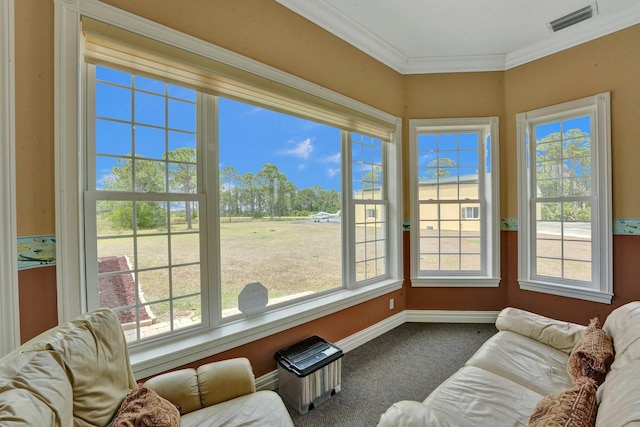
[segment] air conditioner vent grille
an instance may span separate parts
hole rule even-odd
[[[552,21],[549,24],[552,31],[555,32],[591,18],[593,17],[594,13],[594,9],[593,5],[589,5],[576,11]]]

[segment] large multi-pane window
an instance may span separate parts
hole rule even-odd
[[[247,103],[201,92],[178,85],[106,66],[87,64],[87,186],[85,201],[87,298],[89,307],[111,307],[119,316],[129,342],[136,342],[179,330],[242,317],[241,298],[246,285],[258,282],[269,292],[263,311],[343,288],[352,288],[388,278],[386,168],[384,152],[386,141]],[[343,211],[353,222],[353,239],[344,239]],[[342,159],[345,154],[350,157],[351,182],[343,182]],[[353,197],[344,197],[343,185],[351,185]],[[343,251],[350,240],[354,251]],[[355,266],[351,269],[343,268],[345,261]],[[352,203],[353,209],[342,209]]]
[[[417,286],[497,286],[499,281],[498,232],[497,224],[499,204],[498,199],[497,118],[475,119],[428,119],[411,121],[412,223],[412,283]]]
[[[611,299],[610,273],[611,240],[609,145],[609,94],[600,95],[525,113],[518,114],[520,193],[520,223],[519,227],[520,245],[519,281],[522,288],[605,302]]]

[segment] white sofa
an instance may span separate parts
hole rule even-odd
[[[571,351],[584,334],[585,326],[559,321],[514,308],[507,308],[501,312],[496,322],[498,333],[485,342],[463,367],[433,391],[423,402],[401,401],[392,405],[380,418],[379,427],[421,426],[448,427],[502,427],[527,426],[531,413],[544,396],[572,388],[573,384],[567,372],[567,362]],[[596,427],[640,426],[640,302],[633,302],[614,310],[606,319],[603,328],[613,342],[615,358],[604,381],[597,390],[597,410]]]
[[[118,317],[108,309],[101,309],[44,332],[0,359],[0,425],[4,427],[23,426],[89,427],[110,425],[127,395],[136,385],[130,365],[126,342]],[[178,407],[181,415],[179,421],[181,426],[254,426],[293,427],[292,420],[280,397],[273,391],[256,391],[254,376],[249,362],[245,357],[202,365],[197,369],[184,369],[163,374],[148,380],[145,385]]]

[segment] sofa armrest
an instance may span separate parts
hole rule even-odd
[[[205,407],[251,393],[256,392],[255,379],[249,359],[243,358],[235,358],[206,364],[198,367],[197,372],[202,406]]]
[[[197,373],[195,369],[190,368],[173,371],[158,375],[147,380],[144,385],[152,389],[161,396],[177,406],[181,414],[185,414],[202,408]]]
[[[255,378],[249,360],[245,358],[235,358],[206,364],[194,369],[190,368],[173,371],[158,375],[147,380],[144,384],[178,407],[182,415],[190,412],[247,394],[255,392]]]
[[[581,339],[587,326],[554,319],[512,307],[508,307],[501,311],[496,321],[496,328],[500,331],[511,331],[553,347],[566,353],[570,353],[574,347]]]
[[[420,402],[414,401],[404,400],[395,403],[386,410],[381,416],[377,427],[395,427],[399,426],[408,427],[413,427],[436,426],[442,422],[435,417],[427,406]]]

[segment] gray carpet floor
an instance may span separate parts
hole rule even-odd
[[[431,391],[461,367],[486,340],[497,332],[493,324],[449,324],[427,323],[406,323],[345,354],[342,360],[342,390],[338,393],[304,415],[300,415],[293,408],[288,408],[295,425],[301,427],[375,427],[382,413],[395,402],[401,400],[423,401]]]

